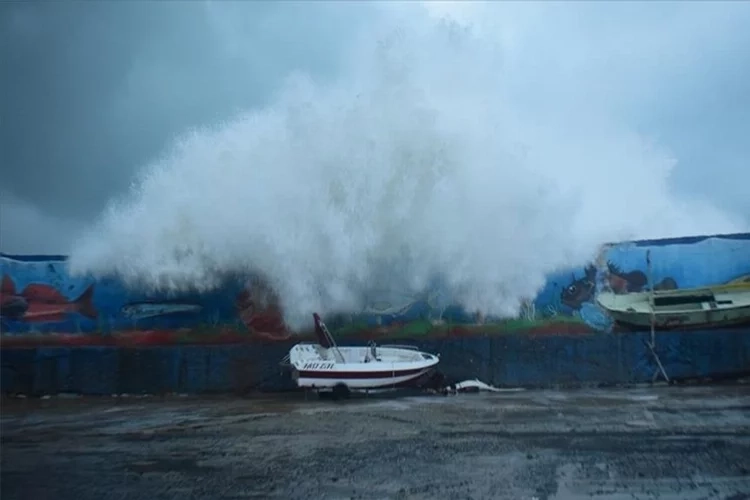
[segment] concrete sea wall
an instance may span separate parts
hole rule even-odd
[[[288,342],[270,343],[253,342],[237,345],[138,347],[45,347],[6,349],[2,354],[2,388],[4,392],[37,395],[61,393],[78,393],[91,395],[189,393],[245,393],[259,391],[282,391],[293,389],[290,379],[279,370],[278,363],[292,344]],[[599,334],[572,336],[557,335],[531,336],[520,334],[427,340],[414,340],[415,344],[429,351],[441,354],[441,370],[451,379],[476,378],[499,386],[528,387],[610,385],[651,382],[659,369],[646,344],[650,337],[648,333]],[[750,335],[746,329],[720,331],[670,332],[657,335],[656,349],[667,374],[674,380],[747,376],[750,372]]]
[[[174,297],[129,290],[115,279],[96,280],[69,277],[63,256],[0,256],[0,314],[2,370],[1,387],[5,393],[50,394],[65,392],[89,394],[238,392],[288,389],[291,382],[280,373],[278,363],[297,338],[284,324],[272,290],[256,279],[233,282],[211,294]],[[591,265],[550,275],[546,285],[517,318],[483,318],[437,298],[439,290],[412,296],[397,290],[373,291],[372,299],[359,314],[325,319],[340,342],[362,343],[369,339],[406,341],[441,354],[441,370],[451,378],[474,378],[504,386],[538,386],[650,382],[658,367],[647,345],[650,333],[622,331],[596,303],[596,294],[605,289],[621,294],[654,288],[681,288],[750,281],[750,233],[623,243],[605,246]],[[741,376],[750,372],[750,326],[717,329],[657,332],[656,350],[670,378]],[[646,264],[647,251],[651,261],[650,270]]]

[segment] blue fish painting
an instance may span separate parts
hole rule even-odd
[[[138,320],[169,315],[180,314],[198,314],[204,309],[201,305],[185,303],[155,302],[138,302],[124,305],[120,310],[123,317],[132,320]]]

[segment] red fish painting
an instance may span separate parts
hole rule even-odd
[[[35,283],[27,285],[21,292],[17,292],[14,281],[6,274],[0,287],[0,316],[6,319],[27,322],[53,322],[65,320],[67,315],[77,313],[91,319],[96,319],[98,314],[92,303],[94,285],[92,284],[79,296],[71,301],[55,288],[46,284]]]
[[[285,340],[290,338],[277,297],[266,287],[256,286],[252,288],[254,293],[246,289],[242,291],[237,295],[235,303],[240,319],[247,328],[256,335],[272,340]]]

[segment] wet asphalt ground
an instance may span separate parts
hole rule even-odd
[[[283,499],[577,499],[750,499],[750,385],[599,390],[537,391],[348,400],[341,402],[281,398],[271,399],[191,398],[2,400],[1,500],[202,499],[278,498]]]

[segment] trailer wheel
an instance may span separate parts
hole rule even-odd
[[[349,397],[350,393],[348,386],[343,383],[339,383],[334,386],[332,392],[332,396],[334,400],[345,399]]]

